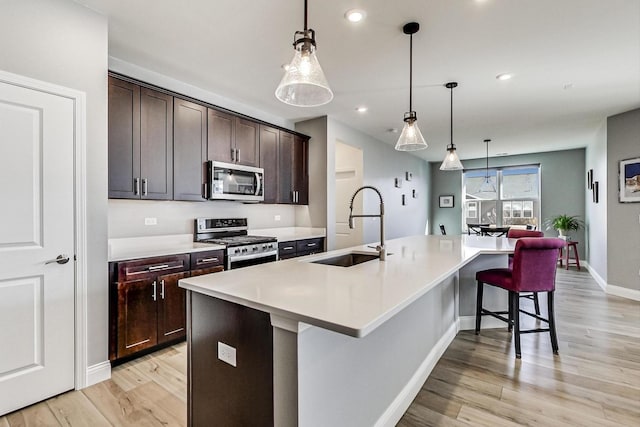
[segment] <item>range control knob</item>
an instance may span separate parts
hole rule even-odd
[[[252,249],[253,251],[257,251],[258,250],[258,246],[253,246]]]
[[[242,248],[242,252],[245,253],[243,252],[247,252],[247,248]]]
[[[235,249],[234,252],[236,254],[237,254],[241,251],[239,249]]]

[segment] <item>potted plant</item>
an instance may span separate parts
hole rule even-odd
[[[545,222],[546,228],[548,229],[552,228],[558,231],[560,237],[565,237],[568,231],[575,231],[579,230],[584,227],[584,223],[577,215],[571,216],[565,214],[561,214],[547,219]]]

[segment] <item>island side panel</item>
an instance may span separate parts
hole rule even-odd
[[[470,330],[475,329],[475,321],[477,289],[477,284],[475,276],[478,271],[494,268],[508,268],[508,254],[482,254],[461,268],[459,274],[459,304],[460,330]],[[485,308],[495,311],[507,310],[508,306],[508,292],[502,289],[493,286],[485,285],[483,293],[483,304]],[[508,327],[505,323],[490,316],[483,316],[482,321],[482,328]]]
[[[355,338],[312,326],[298,335],[298,349],[299,383],[298,392],[300,425],[305,427],[394,425],[406,410],[437,361],[455,335],[456,328],[455,307],[455,289],[458,275],[452,275],[365,337]]]
[[[233,426],[273,426],[273,337],[269,314],[256,310],[194,292],[188,291],[188,425],[194,427],[218,425]],[[218,342],[222,342],[236,349],[236,368],[218,359]]]

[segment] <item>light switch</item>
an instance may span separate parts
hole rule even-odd
[[[236,349],[222,342],[218,342],[218,359],[236,368]]]

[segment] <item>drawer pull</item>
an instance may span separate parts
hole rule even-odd
[[[312,247],[316,246],[316,243],[309,243],[308,242],[307,247]]]
[[[157,299],[157,285],[155,280],[152,285],[153,289],[152,297],[153,301],[156,301]]]
[[[155,271],[165,269],[171,267],[167,264],[161,264],[163,265],[150,266],[148,267],[148,271]]]
[[[209,257],[211,258],[206,258],[198,259],[196,263],[196,264],[200,264],[212,262],[218,262],[219,260],[219,258],[215,257]]]
[[[284,250],[291,250],[295,248],[292,246],[287,246],[282,248]]]

